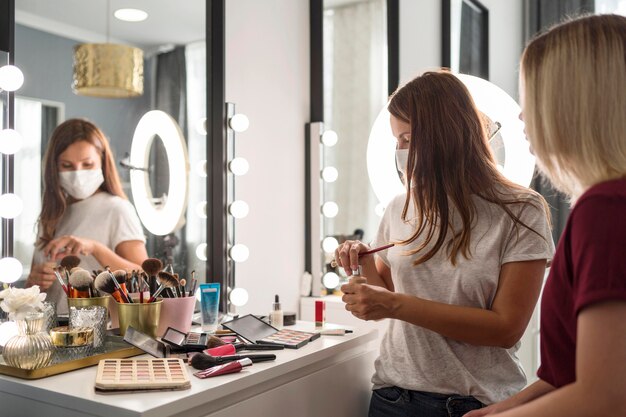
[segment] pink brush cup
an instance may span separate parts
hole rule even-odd
[[[191,326],[192,318],[194,311],[196,300],[194,296],[189,297],[171,298],[162,298],[162,302],[163,300],[157,333],[158,337],[164,334],[168,327],[171,327],[185,333],[189,333]]]

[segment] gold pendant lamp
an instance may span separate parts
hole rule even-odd
[[[79,44],[74,47],[73,74],[72,88],[75,94],[87,96],[107,98],[121,98],[136,97],[143,94],[143,51],[138,48],[125,45],[110,43],[95,43]],[[107,0],[107,41],[109,38],[109,4]]]

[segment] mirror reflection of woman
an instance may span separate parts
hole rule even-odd
[[[348,283],[342,286],[346,307],[355,317],[366,320],[391,319],[376,361],[369,415],[373,417],[414,415],[423,417],[438,416],[455,417],[501,400],[521,390],[527,382],[515,353],[537,302],[547,263],[554,251],[546,203],[541,196],[506,179],[498,170],[488,143],[488,133],[467,89],[459,79],[445,71],[425,73],[399,88],[390,98],[391,127],[397,142],[396,158],[400,170],[405,173],[407,193],[392,200],[386,210],[371,248],[393,243],[397,245],[385,251],[359,257],[371,247],[359,241],[348,241],[338,247],[335,254],[337,262],[348,274],[360,264],[367,284]]]
[[[103,132],[88,120],[70,119],[58,126],[50,138],[43,162],[43,191],[42,209],[38,222],[38,238],[31,269],[26,286],[39,285],[42,290],[48,293],[47,300],[57,302],[57,311],[62,314],[68,310],[64,292],[54,275],[53,269],[65,255],[75,255],[81,259],[81,267],[90,271],[108,266],[112,269],[140,269],[140,265],[147,257],[144,234],[137,214],[123,191],[110,146]]]

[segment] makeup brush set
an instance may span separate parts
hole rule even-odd
[[[80,257],[70,255],[62,258],[60,265],[54,268],[54,273],[68,298],[86,298],[99,297],[105,294],[110,294],[119,303],[153,303],[158,297],[165,298],[193,297],[197,284],[194,270],[191,274],[192,278],[188,281],[174,273],[172,266],[168,265],[169,272],[163,269],[163,263],[157,258],[148,258],[142,264],[142,270],[138,271],[134,270],[130,272],[123,270],[112,271],[108,266],[103,270],[90,272],[79,267]],[[139,298],[135,300],[128,293],[139,293]],[[144,299],[145,291],[149,292],[148,298]]]

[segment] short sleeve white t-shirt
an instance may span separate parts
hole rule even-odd
[[[420,245],[420,239],[406,246],[398,245],[376,254],[390,269],[395,291],[446,304],[489,309],[495,297],[502,265],[509,262],[552,258],[554,250],[549,224],[539,199],[535,194],[530,194],[533,204],[508,206],[523,222],[534,229],[535,233],[522,226],[516,230],[513,221],[501,208],[478,197],[472,197],[477,210],[472,223],[470,260],[458,254],[455,267],[450,263],[445,250],[440,250],[433,258],[417,266],[412,265],[417,255],[406,255],[407,251]],[[448,338],[430,330],[399,320],[390,320],[390,325],[381,343],[380,355],[375,362],[374,389],[395,386],[411,390],[472,396],[487,405],[505,399],[525,387],[526,378],[516,355],[520,343],[510,349],[473,345]],[[411,237],[415,229],[416,221],[403,222],[401,216],[406,196],[400,194],[387,206],[372,248]],[[460,219],[452,215],[455,229],[460,226]],[[407,219],[411,219],[414,211],[410,204]]]
[[[146,241],[141,223],[132,204],[127,200],[106,192],[98,192],[88,198],[69,205],[58,225],[54,238],[66,235],[72,235],[97,241],[113,250],[122,242],[136,240],[142,242]],[[57,312],[62,313],[67,311],[66,295],[57,281],[47,290],[47,300],[57,302]],[[80,267],[89,271],[103,268],[92,255],[85,256],[80,255],[81,260]],[[38,264],[48,262],[42,250],[38,248],[34,254],[33,263]]]

